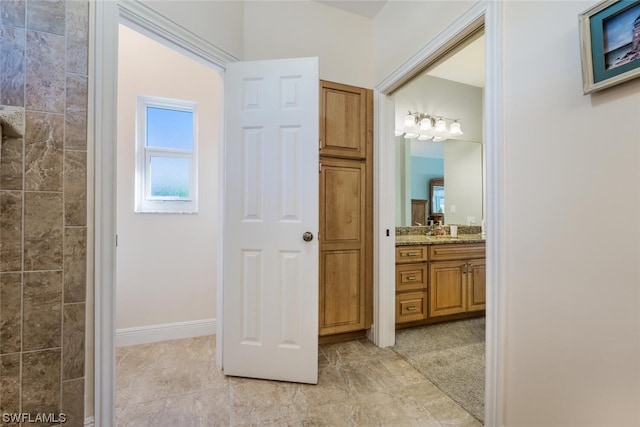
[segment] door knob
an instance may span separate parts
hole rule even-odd
[[[313,240],[313,235],[312,233],[307,231],[303,235],[303,239],[305,242],[309,242]]]

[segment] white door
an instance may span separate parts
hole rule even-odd
[[[319,187],[318,167],[319,87],[317,58],[294,59],[230,63],[225,73],[225,103],[226,125],[225,166],[226,171],[224,236],[223,370],[228,375],[317,384],[318,320],[318,271]]]

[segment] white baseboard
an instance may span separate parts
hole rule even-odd
[[[216,334],[216,319],[202,319],[204,320],[189,321],[152,325],[139,327],[116,329],[116,347],[130,346],[168,340],[196,337],[206,335],[212,335]]]
[[[85,418],[84,423],[84,427],[95,427],[95,422],[94,417],[87,417],[89,418]]]

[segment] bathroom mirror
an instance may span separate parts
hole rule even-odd
[[[430,215],[429,219],[436,221],[444,221],[445,203],[445,191],[444,178],[435,178],[430,180],[429,185],[429,189],[430,199],[432,202],[430,205]]]
[[[429,219],[437,221],[442,220],[444,224],[480,224],[484,216],[484,158],[482,114],[483,92],[482,88],[428,75],[421,75],[401,88],[394,94],[395,104],[396,127],[402,128],[407,111],[422,111],[459,119],[465,133],[457,139],[452,138],[441,142],[430,140],[408,139],[403,136],[395,136],[394,143],[396,150],[396,207],[396,226],[412,226],[411,211],[411,199],[429,199]],[[431,179],[443,178],[446,183],[446,194],[443,195],[445,186],[435,186],[441,197],[431,193],[430,186]],[[444,200],[444,207],[437,199]],[[435,219],[432,214],[440,215]]]

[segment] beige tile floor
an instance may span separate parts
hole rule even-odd
[[[319,385],[305,385],[225,376],[215,365],[215,335],[195,338],[118,348],[116,356],[117,371],[116,412],[118,426],[180,427],[185,426],[389,426],[478,427],[482,425],[448,397],[392,350],[378,348],[366,339],[320,346],[319,355]]]

